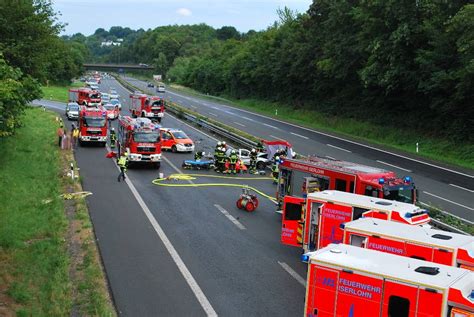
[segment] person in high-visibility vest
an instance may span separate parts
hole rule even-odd
[[[222,148],[219,148],[218,152],[217,150],[217,157],[216,172],[220,173],[220,172],[224,173],[225,171],[225,166],[226,156],[224,151]]]
[[[194,160],[196,161],[200,161],[203,157],[205,154],[205,152],[201,151],[197,151],[196,153],[195,151]]]
[[[232,150],[229,156],[229,169],[228,173],[236,174],[236,165],[239,158],[235,150]]]
[[[110,146],[112,149],[115,148],[116,144],[116,135],[115,130],[112,126],[110,133]]]
[[[273,163],[272,168],[272,176],[274,184],[276,184],[278,183],[279,169],[279,160],[280,160],[279,156],[276,156]]]
[[[120,169],[120,173],[118,177],[118,182],[122,181],[121,180],[121,179],[125,181],[126,177],[125,178],[125,173],[127,169],[128,161],[128,156],[127,152],[124,152],[120,157],[118,160],[118,165]]]
[[[250,160],[249,169],[249,173],[254,174],[258,173],[257,172],[256,166],[257,162],[257,153],[256,149],[252,149],[250,153]]]

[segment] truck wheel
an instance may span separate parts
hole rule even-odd
[[[242,198],[239,198],[236,203],[237,208],[239,209],[243,209],[242,202]]]
[[[171,149],[173,153],[176,153],[177,152],[177,148],[174,144]]]
[[[84,146],[83,141],[79,139],[79,144],[82,148]]]
[[[158,123],[161,123],[162,118],[158,117],[160,118],[157,119]]]
[[[155,167],[156,169],[160,169],[161,165],[160,161],[159,163],[158,161],[156,164],[155,162]]]
[[[259,162],[257,162],[256,166],[258,170],[264,170],[265,168],[265,163],[261,161]]]

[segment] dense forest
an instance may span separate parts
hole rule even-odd
[[[82,73],[82,65],[89,52],[83,43],[62,40],[58,35],[64,26],[57,22],[55,13],[49,0],[26,0],[24,1],[0,1],[0,133],[0,137],[10,135],[21,122],[21,115],[28,103],[41,96],[40,84],[46,84],[50,82],[68,82],[74,77]]]
[[[207,93],[225,95],[237,98],[256,98],[279,102],[295,108],[308,108],[330,115],[350,117],[398,127],[419,130],[426,134],[447,137],[453,142],[474,142],[474,107],[472,103],[474,92],[474,5],[468,1],[410,0],[340,1],[318,0],[304,13],[296,13],[286,8],[279,11],[280,19],[264,31],[241,33],[231,26],[215,29],[207,25],[173,26],[158,27],[152,30],[127,31],[123,45],[109,49],[107,53],[93,53],[92,58],[113,62],[147,63],[152,65],[169,80]],[[115,36],[123,28],[116,28],[107,32],[101,29],[83,42],[91,46],[95,38]]]

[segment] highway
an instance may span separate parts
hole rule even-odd
[[[115,304],[120,315],[127,316],[169,316],[194,315],[251,316],[263,315],[288,316],[302,315],[305,295],[306,266],[299,261],[300,249],[280,245],[280,217],[274,213],[275,208],[272,202],[260,196],[260,205],[254,213],[247,213],[236,208],[235,204],[241,189],[228,187],[208,188],[191,188],[159,187],[151,183],[161,172],[166,176],[180,172],[181,161],[191,158],[193,154],[164,153],[161,170],[145,168],[129,169],[127,182],[117,182],[118,170],[113,160],[105,158],[107,150],[101,147],[88,146],[79,148],[75,154],[79,166],[84,189],[93,193],[87,200],[98,244]],[[196,149],[211,153],[217,140],[166,114],[162,126],[182,129],[195,141]],[[129,93],[113,79],[104,79],[100,85],[101,91],[107,91],[113,86],[121,96],[123,114],[127,114]],[[245,180],[223,180],[218,181],[249,184],[273,196],[275,189],[270,180],[252,180],[252,176],[247,175]],[[64,113],[64,104],[47,101],[34,102],[40,103],[60,113]],[[194,182],[209,182],[204,178],[198,178]],[[215,173],[200,171],[203,175]]]
[[[203,115],[264,139],[285,139],[292,144],[296,152],[305,155],[316,155],[374,166],[394,171],[400,176],[411,176],[419,189],[420,202],[426,206],[430,205],[472,222],[474,221],[474,171],[427,160],[413,155],[375,145],[305,128],[276,119],[233,107],[221,101],[211,101],[207,98],[198,97],[167,88],[166,98]],[[128,77],[123,78],[139,88],[147,90],[146,82]]]

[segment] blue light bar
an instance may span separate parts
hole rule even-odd
[[[310,255],[307,253],[303,254],[302,253],[301,258],[300,256],[302,262],[307,263],[309,262]]]
[[[379,184],[384,184],[385,182],[384,178],[380,178],[379,180]]]
[[[412,178],[409,176],[405,176],[404,178],[404,182],[409,184],[410,182],[411,184]]]

